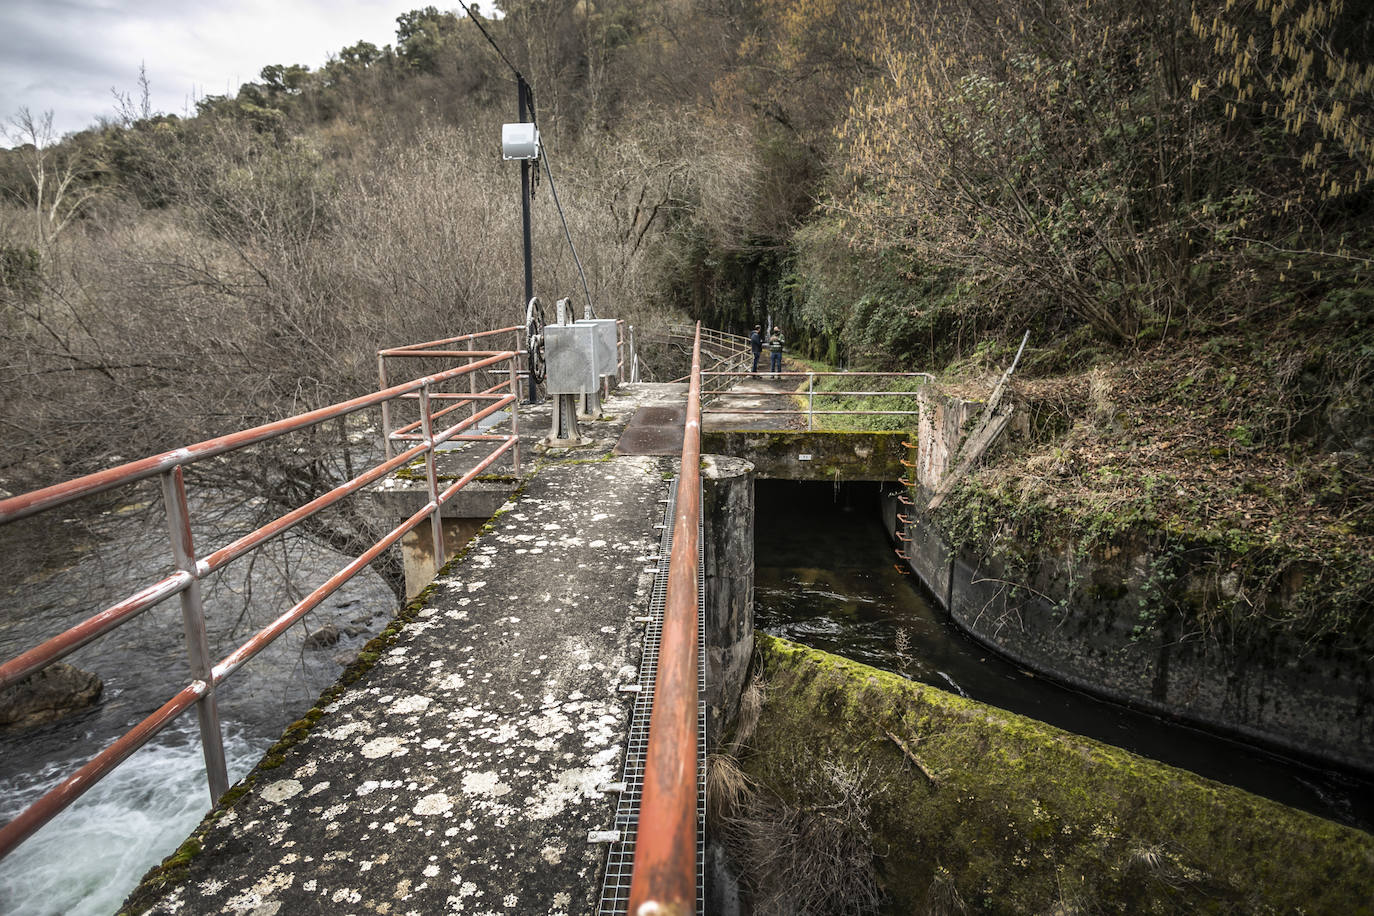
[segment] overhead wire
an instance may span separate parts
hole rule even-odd
[[[559,199],[547,152],[547,147],[541,142],[539,146],[544,170],[549,182],[550,191],[568,244],[576,266],[587,303],[589,317],[596,317],[586,278],[584,269],[571,235],[563,208]],[[526,86],[530,99],[530,119],[538,130],[538,123],[533,104],[533,90],[521,72],[511,61],[464,0],[458,0],[459,4],[500,58],[516,76],[518,81]]]
[[[575,263],[587,302],[589,317],[596,317],[583,266],[572,238],[563,209],[560,202],[551,170],[547,150],[543,150],[545,154],[540,157],[548,180],[552,197],[559,215],[563,230]]]
[[[523,76],[519,70],[510,60],[485,28],[480,20],[463,0],[458,0],[460,5],[498,55],[521,81],[525,81]]]

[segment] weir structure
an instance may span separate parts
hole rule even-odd
[[[212,811],[182,851],[150,874],[130,902],[142,911],[235,911],[252,902],[262,912],[390,899],[399,910],[462,912],[514,906],[523,911],[685,913],[701,908],[702,777],[708,709],[715,729],[728,722],[744,681],[752,642],[752,487],[754,458],[770,476],[896,478],[901,434],[853,434],[832,442],[813,432],[817,397],[866,393],[816,390],[816,373],[793,373],[756,392],[741,369],[742,337],[695,331],[687,383],[620,384],[636,363],[632,329],[620,325],[614,374],[604,378],[605,412],[586,449],[537,449],[550,406],[520,406],[530,358],[528,328],[505,328],[379,351],[379,392],[295,417],[175,450],[0,502],[0,524],[155,477],[161,480],[175,572],[0,666],[0,688],[11,686],[174,595],[182,604],[191,679],[165,704],[0,830],[2,857],[194,704],[198,708]],[[417,599],[245,780],[229,791],[215,688],[383,551],[401,545]],[[222,548],[197,551],[183,468],[372,410],[380,410],[385,460]],[[217,661],[205,634],[200,581],[321,511],[351,497],[396,520],[387,534],[261,631]],[[667,417],[672,445],[653,447],[625,432],[639,417]],[[702,424],[703,375],[713,396],[737,399]],[[398,361],[435,370],[393,385]],[[754,433],[718,431],[749,413]]]

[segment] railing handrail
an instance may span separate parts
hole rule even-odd
[[[414,392],[427,385],[440,384],[474,369],[494,364],[515,355],[508,352],[486,359],[475,366],[465,366],[402,383],[377,392],[287,418],[164,452],[27,493],[0,500],[0,524],[9,523],[70,502],[153,477],[177,467],[187,465],[265,441],[392,400],[403,394]]]
[[[164,503],[177,571],[1,665],[0,688],[13,684],[107,633],[171,596],[180,594],[192,667],[190,682],[154,712],[0,829],[1,859],[192,706],[197,704],[212,804],[227,788],[222,739],[214,699],[215,687],[428,517],[435,558],[441,563],[446,554],[439,519],[444,503],[507,452],[511,452],[516,475],[520,473],[517,368],[519,352],[508,350],[347,401],[163,453],[0,501],[0,525],[161,474]],[[421,443],[370,468],[328,492],[202,558],[195,557],[183,476],[183,466],[247,447],[414,394],[420,398],[424,432]],[[303,520],[424,455],[430,498],[424,506],[216,664],[211,664],[200,598],[200,580],[299,524]],[[431,427],[430,394],[435,386],[503,363],[507,365],[506,394],[480,398],[484,408],[456,423],[438,432]],[[453,439],[489,443],[493,450],[458,480],[440,492],[434,461],[436,447]],[[504,406],[511,408],[511,433],[498,436],[467,431]]]
[[[921,378],[927,381],[932,381],[935,375],[925,372],[904,372],[829,370],[786,370],[779,372],[767,372],[771,376],[781,376],[805,378],[810,376],[819,377],[880,377],[903,378]],[[704,370],[702,376],[747,376],[756,374],[748,371]]]
[[[853,408],[832,410],[816,409],[815,402],[817,398],[859,397],[865,398],[888,397],[919,397],[921,389],[883,391],[865,390],[817,390],[815,383],[817,378],[836,377],[918,379],[924,384],[934,380],[934,375],[924,372],[897,372],[817,370],[768,372],[769,377],[803,379],[808,382],[804,389],[777,391],[777,397],[806,397],[805,409],[775,408],[745,406],[733,407],[720,404],[732,398],[758,398],[759,391],[737,391],[725,386],[712,389],[705,394],[712,399],[711,413],[750,415],[795,415],[804,413],[807,419],[807,431],[814,430],[816,416],[876,416],[915,417],[920,415],[920,410],[886,410]],[[758,373],[739,370],[715,370],[701,373],[716,379],[749,378]]]
[[[378,355],[393,356],[422,356],[431,355],[421,352],[416,352],[463,341],[473,341],[485,337],[523,331],[523,327],[517,326],[503,328],[412,344],[378,350]]]
[[[664,615],[655,681],[628,912],[684,916],[695,911],[697,827],[699,610],[698,578],[701,501],[700,444],[701,418],[700,393],[701,324],[694,335],[691,381],[689,386]]]

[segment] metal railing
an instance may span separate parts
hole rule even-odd
[[[878,416],[919,417],[919,410],[856,409],[816,409],[817,398],[875,398],[879,397],[916,398],[919,390],[898,389],[894,390],[816,390],[817,378],[894,379],[919,379],[924,383],[933,379],[929,373],[905,373],[822,371],[792,371],[764,374],[771,378],[806,380],[805,388],[799,385],[793,390],[779,391],[776,396],[797,399],[805,398],[805,408],[800,404],[782,408],[727,406],[732,397],[755,399],[761,394],[758,390],[742,391],[731,390],[737,381],[759,377],[755,373],[739,370],[715,370],[701,373],[713,383],[703,394],[713,406],[706,413],[719,414],[807,416],[807,430],[814,430],[817,417],[840,416]]]
[[[702,370],[702,376],[708,376],[718,373],[743,372],[745,366],[750,364],[752,354],[747,337],[702,327],[698,323],[697,327],[679,325],[669,326],[669,344],[677,340],[700,340],[699,353],[712,361]],[[679,383],[689,380],[690,375],[677,378],[672,382]],[[703,389],[702,395],[705,400],[715,393]]]
[[[159,708],[0,829],[0,858],[4,857],[193,705],[197,708],[212,805],[228,788],[224,749],[215,697],[216,687],[406,534],[429,518],[435,556],[441,564],[446,555],[440,519],[442,505],[509,450],[516,474],[520,474],[517,371],[518,351],[457,351],[467,364],[311,412],[209,440],[0,501],[0,525],[15,521],[85,498],[159,476],[175,572],[147,586],[62,633],[0,665],[0,690],[9,687],[136,617],[174,595],[180,597],[192,679]],[[365,471],[324,494],[201,558],[195,555],[183,467],[380,406],[384,409],[400,398],[417,398],[420,408],[418,444]],[[213,664],[206,634],[201,581],[319,512],[420,458],[425,457],[429,502],[220,661]],[[485,443],[492,450],[460,478],[441,491],[434,461],[435,448],[452,439]],[[435,412],[433,402],[450,397],[437,389],[444,385],[500,366],[505,379],[481,392],[461,394],[456,404]],[[506,436],[468,431],[506,406],[511,409],[511,431]],[[436,432],[433,420],[471,402],[470,416]]]
[[[715,360],[731,355],[740,350],[749,351],[748,337],[701,326],[698,321],[697,325],[669,325],[669,341],[680,340],[684,343],[697,341],[699,332],[700,352],[706,357]]]
[[[700,446],[701,330],[698,324],[694,343],[665,607],[648,742],[628,912],[680,916],[694,912],[696,897],[698,706],[698,578],[701,502]]]
[[[516,326],[384,349],[377,351],[379,391],[391,387],[388,359],[405,359],[428,358],[448,360],[463,359],[466,366],[500,352],[515,352],[518,362],[525,357],[525,348],[522,342],[525,328]],[[435,420],[465,405],[470,406],[470,415],[476,415],[480,402],[492,399],[507,386],[504,380],[480,390],[477,370],[467,373],[470,390],[466,393],[437,393],[433,396],[443,400],[455,400],[459,402],[433,415]],[[388,401],[381,404],[381,419],[387,459],[392,458],[397,441],[417,441],[423,437],[415,432],[422,427],[418,419],[398,429],[393,427],[392,404]],[[501,351],[472,349],[472,345],[482,339],[510,336],[510,346]],[[453,349],[455,344],[469,344],[468,349]],[[404,400],[418,400],[418,394],[406,395]],[[524,371],[517,366],[517,374],[523,378]]]

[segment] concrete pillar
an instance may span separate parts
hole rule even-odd
[[[703,523],[704,527],[706,683],[708,752],[716,749],[735,721],[753,650],[754,514],[754,465],[743,459],[725,456],[703,455]]]
[[[405,580],[406,602],[410,601],[431,583],[438,571],[433,548],[434,540],[428,524],[423,524],[403,535],[400,542]],[[451,558],[464,547],[473,536],[486,522],[489,518],[465,518],[443,517],[441,521],[446,555]]]

